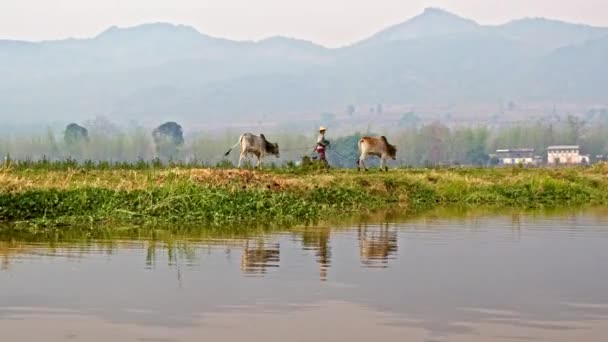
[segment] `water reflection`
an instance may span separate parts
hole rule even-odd
[[[281,252],[280,243],[272,240],[272,236],[255,238],[241,237],[233,237],[229,239],[210,238],[200,240],[177,236],[167,235],[160,239],[128,240],[100,240],[92,239],[57,241],[46,243],[40,242],[30,243],[26,241],[0,241],[0,264],[3,270],[10,269],[12,255],[49,256],[79,259],[91,254],[102,253],[110,256],[120,249],[140,248],[145,250],[145,267],[152,270],[158,266],[159,257],[165,257],[168,266],[179,266],[181,262],[190,265],[196,265],[200,257],[200,253],[211,248],[225,248],[226,258],[230,258],[235,250],[241,251],[240,269],[244,274],[262,276],[271,269],[280,267],[280,258]],[[387,223],[378,225],[368,224],[358,226],[357,235],[361,263],[369,267],[388,267],[388,261],[396,257],[398,246],[398,229],[396,225]],[[313,251],[318,268],[319,279],[323,281],[327,280],[332,257],[331,236],[343,230],[326,228],[307,228],[293,232],[304,251]],[[277,233],[274,238],[283,236]]]
[[[388,223],[380,226],[370,227],[367,225],[359,225],[358,230],[358,234],[360,249],[361,263],[370,267],[387,267],[389,259],[396,255],[398,247],[398,233],[396,228],[390,228]]]
[[[266,273],[268,268],[279,267],[280,263],[280,244],[267,242],[261,239],[251,241],[246,239],[242,252],[240,267],[241,271],[250,275],[262,275]]]
[[[482,213],[460,212],[452,217],[440,212],[405,220],[390,219],[278,231],[217,231],[179,227],[167,230],[117,229],[96,237],[90,230],[66,230],[39,233],[0,230],[0,328],[10,341],[47,340],[96,340],[169,340],[182,341],[247,339],[254,341],[281,340],[275,336],[303,336],[309,339],[361,341],[375,337],[393,340],[406,337],[412,341],[564,340],[603,341],[608,331],[608,273],[604,272],[608,256],[608,211],[599,210],[558,213]],[[38,330],[16,328],[34,324]]]
[[[157,267],[159,255],[166,259],[167,266],[177,266],[183,263],[189,266],[197,265],[203,252],[219,248],[224,249],[226,258],[230,259],[234,251],[240,251],[240,270],[245,274],[262,276],[272,269],[280,267],[281,245],[277,240],[288,234],[294,236],[303,250],[314,252],[320,281],[327,280],[332,261],[332,235],[352,231],[349,225],[330,227],[310,227],[292,230],[288,232],[262,230],[257,232],[243,231],[192,229],[155,230],[143,231],[139,228],[110,230],[104,231],[101,237],[92,235],[90,230],[67,230],[45,233],[0,229],[0,270],[9,270],[14,257],[22,255],[58,257],[80,259],[92,254],[102,253],[109,256],[122,249],[145,249],[145,266],[151,270]],[[356,232],[360,261],[363,266],[386,268],[391,260],[398,258],[399,236],[405,234],[403,223],[397,218],[395,222],[361,222],[356,224]],[[466,224],[466,229],[481,231],[487,228],[481,222],[486,220],[487,212],[463,211],[459,209],[438,210],[410,220],[407,225],[411,232],[438,233],[438,229],[448,229],[456,224]],[[586,226],[585,221],[594,222],[608,220],[608,209],[586,210],[583,217],[576,211],[557,211],[559,220],[570,224],[551,227],[574,236],[579,229]],[[500,217],[508,218],[508,229],[513,233],[509,239],[521,239],[522,225],[531,235],[538,225],[526,225],[531,219],[543,223],[548,213],[510,211]],[[375,217],[381,221],[387,219]]]
[[[330,240],[331,230],[328,228],[310,228],[301,232],[301,241],[304,250],[310,250],[315,251],[316,258],[319,268],[319,277],[321,281],[327,281],[328,270],[331,264],[331,253]]]

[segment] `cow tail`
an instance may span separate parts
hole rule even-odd
[[[223,154],[226,156],[228,156],[234,148],[235,148],[240,144],[241,144],[243,137],[241,136],[238,142],[229,149],[228,151]]]

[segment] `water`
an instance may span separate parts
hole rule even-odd
[[[3,236],[0,245],[0,341],[276,341],[543,341],[608,341],[608,210],[588,210],[549,214],[529,213],[464,214],[456,217],[434,214],[408,220],[311,228],[244,236],[222,233],[156,234],[155,239],[123,237],[117,232],[112,239],[90,239],[76,235],[53,242],[27,235]]]

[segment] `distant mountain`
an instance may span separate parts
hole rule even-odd
[[[496,27],[497,31],[504,35],[508,38],[525,43],[536,48],[542,47],[550,50],[600,38],[604,36],[608,35],[608,28],[601,28],[578,24],[574,24],[541,18],[527,18],[525,19],[515,20],[503,25]]]
[[[581,44],[564,47],[554,51],[537,62],[529,75],[531,79],[527,83],[530,87],[529,93],[540,98],[552,98],[574,100],[584,100],[591,101],[600,99],[604,101],[608,100],[605,84],[608,79],[608,68],[605,63],[608,59],[608,35],[598,39],[589,41]]]
[[[466,19],[438,8],[427,8],[423,13],[411,19],[399,24],[390,27],[361,42],[363,44],[375,43],[393,41],[401,41],[412,40],[445,35],[450,35],[475,32],[481,29],[481,26],[472,20]]]
[[[608,102],[608,94],[602,87],[607,77],[608,29],[541,19],[522,19],[498,26],[485,26],[439,9],[427,9],[420,15],[382,31],[358,43],[340,49],[329,49],[311,42],[285,37],[273,37],[259,41],[235,41],[207,36],[188,26],[158,23],[126,28],[113,27],[90,39],[71,39],[36,43],[0,40],[0,117],[5,122],[52,120],[78,121],[100,114],[121,120],[156,121],[168,119],[201,122],[233,122],[237,119],[255,120],[261,115],[279,120],[284,113],[317,112],[373,103],[396,104],[476,102],[499,101],[512,98],[548,101],[564,98],[594,102]]]
[[[212,39],[204,35],[203,35],[195,29],[189,26],[183,25],[177,25],[166,23],[150,23],[128,28],[121,28],[116,26],[112,26],[94,38],[99,41],[109,40],[115,43],[120,40],[131,42],[131,39],[139,39],[148,40],[153,37],[158,40],[165,41]]]
[[[316,44],[312,42],[293,38],[289,38],[280,36],[275,36],[260,41],[256,44],[260,47],[265,48],[280,48],[290,50],[310,50],[320,52],[327,50],[325,47]]]

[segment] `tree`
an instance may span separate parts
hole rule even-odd
[[[567,131],[564,138],[567,139],[567,143],[578,144],[583,136],[584,131],[585,127],[585,122],[578,117],[571,115],[567,115]]]
[[[121,129],[114,123],[108,118],[104,116],[96,116],[93,120],[89,120],[85,122],[85,126],[89,127],[90,132],[94,136],[102,136],[106,138],[116,136],[121,134]]]
[[[326,112],[325,112],[320,115],[321,124],[324,125],[334,125],[336,121],[336,115],[332,113]]]
[[[601,109],[599,110],[598,111],[598,115],[597,113],[598,119],[602,122],[608,122],[608,109]]]
[[[509,101],[507,104],[507,109],[510,111],[512,111],[516,109],[517,107],[516,103],[513,101]]]
[[[167,158],[174,158],[179,151],[179,149],[184,143],[182,127],[178,124],[174,122],[167,122],[154,129],[152,134],[156,148],[157,153],[160,157]]]
[[[71,146],[74,145],[79,144],[83,142],[88,142],[89,140],[88,130],[84,127],[81,126],[75,123],[70,123],[66,128],[64,134],[64,140],[66,144]]]
[[[431,165],[436,165],[442,161],[447,160],[446,156],[447,148],[447,139],[450,135],[450,129],[446,126],[437,121],[420,128],[420,135],[426,149],[426,162]]]
[[[467,162],[476,165],[483,165],[487,164],[488,160],[490,159],[489,155],[485,153],[485,151],[490,133],[485,127],[481,127],[476,129],[467,129],[466,149],[466,153],[465,157]]]
[[[64,132],[64,140],[67,153],[69,157],[78,159],[82,157],[84,152],[84,148],[85,144],[89,142],[89,137],[87,129],[75,123],[70,123],[66,128]]]
[[[358,132],[348,136],[341,137],[333,141],[328,152],[328,158],[331,165],[342,167],[355,167],[356,163],[359,158],[358,143],[363,134]]]
[[[402,114],[402,115],[398,123],[399,127],[416,127],[420,122],[421,121],[419,117],[413,112],[409,112]]]
[[[356,111],[355,105],[351,104],[347,106],[347,111],[348,115],[352,117],[353,115]]]

